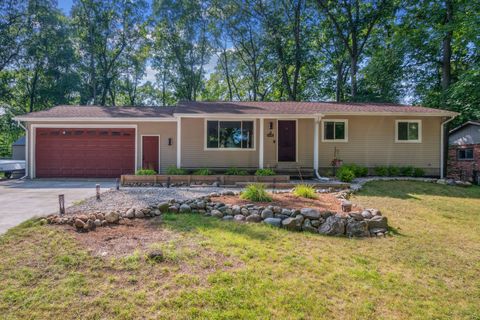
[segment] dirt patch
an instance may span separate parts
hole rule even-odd
[[[314,208],[320,210],[329,210],[339,212],[341,212],[341,201],[333,193],[319,194],[317,199],[313,199],[301,198],[289,193],[283,194],[272,194],[273,202],[255,202],[256,205],[263,206],[273,205],[274,206],[279,206],[283,208],[295,209],[299,209],[307,207]],[[212,201],[218,202],[222,202],[226,204],[236,205],[244,205],[253,203],[252,201],[240,199],[238,196],[222,196],[220,197],[212,198]]]

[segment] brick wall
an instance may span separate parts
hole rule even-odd
[[[473,171],[476,170],[480,170],[480,144],[476,144],[474,145],[453,145],[449,147],[448,157],[447,172],[447,176],[454,179],[459,180],[465,180],[472,181]],[[457,155],[458,149],[466,149],[469,148],[473,148],[473,160],[458,160]]]

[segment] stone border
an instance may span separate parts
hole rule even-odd
[[[387,218],[383,216],[378,209],[366,209],[361,212],[349,212],[353,204],[345,199],[349,192],[343,191],[337,196],[342,202],[343,214],[331,211],[321,211],[311,208],[294,209],[275,206],[258,206],[253,203],[244,205],[231,205],[213,201],[216,197],[238,195],[240,192],[226,191],[220,193],[211,193],[210,195],[183,201],[172,199],[147,208],[131,208],[124,212],[112,211],[105,213],[98,212],[82,215],[65,216],[51,215],[45,219],[48,224],[67,224],[75,227],[77,231],[82,232],[92,231],[99,227],[117,224],[126,224],[126,220],[156,217],[160,216],[164,213],[196,213],[218,218],[223,220],[230,221],[253,223],[262,223],[292,231],[303,231],[332,236],[363,237],[377,236],[377,237],[389,235]]]
[[[445,185],[453,185],[465,187],[468,187],[472,185],[470,182],[461,181],[452,179],[445,179],[414,177],[366,177],[362,178],[358,178],[354,180],[351,184],[350,189],[350,193],[355,192],[361,190],[366,183],[373,181],[408,181],[434,183]]]

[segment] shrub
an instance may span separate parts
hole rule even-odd
[[[414,168],[413,176],[416,177],[423,177],[425,175],[425,171],[423,169],[419,168]]]
[[[199,169],[193,172],[194,175],[212,175],[213,173],[210,169],[206,168],[203,168]]]
[[[169,175],[187,175],[188,173],[188,171],[182,168],[178,168],[174,166],[170,166],[172,167],[168,167],[166,173]]]
[[[408,167],[401,167],[400,170],[400,174],[401,176],[405,176],[409,177],[413,176],[415,168],[411,166],[406,166]]]
[[[375,175],[380,176],[388,176],[389,171],[387,167],[381,166],[379,166],[374,168]]]
[[[276,174],[274,170],[269,168],[264,168],[266,169],[258,169],[255,173],[256,176],[272,176]]]
[[[368,168],[366,167],[354,164],[347,164],[341,166],[349,169],[354,173],[356,177],[364,177],[368,175]]]
[[[225,175],[232,175],[243,176],[248,175],[248,172],[235,167],[230,167],[225,173]]]
[[[241,192],[240,198],[246,200],[248,200],[256,202],[268,202],[272,201],[272,199],[268,194],[265,189],[265,186],[261,184],[251,184],[246,187],[244,191]]]
[[[299,184],[298,186],[297,184],[293,190],[293,194],[297,196],[298,197],[300,197],[312,199],[316,199],[317,197],[317,195],[314,188],[312,186],[303,184]]]
[[[388,168],[388,176],[399,176],[400,174],[400,168],[395,166],[391,166],[389,167]]]
[[[136,175],[154,175],[158,173],[154,170],[148,169],[141,169],[136,171]]]
[[[336,174],[337,178],[343,182],[350,182],[356,178],[355,174],[351,168],[345,167],[344,168],[343,166],[338,169]]]

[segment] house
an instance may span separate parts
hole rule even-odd
[[[26,141],[25,136],[22,136],[12,144],[12,160],[25,160],[25,143]]]
[[[474,180],[475,171],[480,170],[480,122],[473,121],[469,121],[452,130],[449,132],[448,173],[448,177],[449,177],[459,180]]]
[[[272,167],[278,172],[297,174],[299,171],[324,174],[331,169],[332,159],[341,159],[345,163],[353,163],[369,167],[392,165],[399,166],[412,166],[423,168],[428,176],[442,176],[444,159],[442,151],[444,124],[457,115],[453,112],[416,106],[369,103],[299,102],[182,102],[174,107],[134,107],[58,106],[48,110],[30,113],[15,118],[27,130],[27,142],[28,176],[33,177],[116,177],[122,174],[134,173],[136,169],[150,168],[162,173],[169,167],[222,169],[233,167],[251,169]]]

